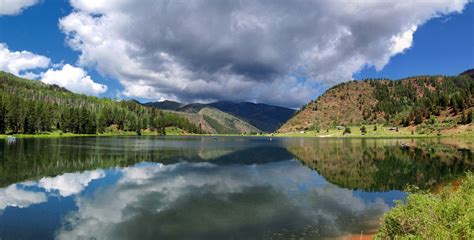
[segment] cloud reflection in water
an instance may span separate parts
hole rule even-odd
[[[233,238],[240,239],[267,238],[292,234],[308,234],[305,236],[335,236],[362,229],[372,230],[377,218],[390,207],[383,199],[384,192],[373,202],[368,202],[354,195],[352,191],[343,189],[329,183],[313,171],[304,167],[297,161],[292,160],[258,165],[236,165],[220,166],[207,163],[180,163],[169,165],[147,163],[117,170],[123,174],[116,184],[105,186],[91,195],[77,196],[78,210],[67,217],[64,226],[57,234],[58,239],[97,238],[104,239],[145,239],[149,238],[170,239],[212,239]]]

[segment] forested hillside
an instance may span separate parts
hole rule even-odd
[[[474,103],[474,81],[471,75],[472,71],[468,71],[458,76],[418,76],[394,81],[386,79],[368,79],[360,81],[353,81],[337,85],[325,92],[322,96],[306,105],[291,119],[279,129],[279,132],[288,132],[306,130],[318,130],[326,128],[333,128],[339,125],[361,125],[378,123],[403,127],[417,127],[428,128],[432,131],[439,131],[471,123]]]
[[[182,107],[185,105],[178,102],[167,100],[163,100],[165,101],[154,102],[150,102],[142,104],[145,106],[153,107],[164,110],[170,110],[177,111]]]
[[[178,111],[166,110],[162,111],[173,113],[182,116],[186,118],[191,122],[200,127],[203,131],[207,133],[218,134],[256,134],[262,132],[261,130],[255,127],[249,123],[239,118],[225,112],[219,110],[215,108],[209,107],[204,104],[189,104],[184,108],[183,108]]]
[[[228,101],[221,101],[207,104],[224,112],[229,113],[246,121],[265,132],[273,132],[276,130],[289,119],[291,118],[295,111],[295,110],[288,108],[258,103],[244,102],[236,103]]]
[[[145,103],[144,106],[151,106],[159,109],[190,113],[197,113],[202,109],[207,107],[230,114],[244,122],[246,122],[258,129],[256,132],[273,132],[279,128],[284,123],[291,118],[295,111],[293,109],[259,103],[243,102],[238,103],[229,101],[221,101],[204,104],[202,103],[196,103],[184,104],[177,102],[165,100],[166,101]]]
[[[73,93],[56,85],[48,85],[41,82],[20,78],[8,73],[0,72],[0,134],[7,134],[18,133],[33,134],[43,132],[59,131],[80,134],[90,134],[120,131],[133,131],[140,135],[142,130],[151,130],[161,134],[165,133],[166,127],[174,126],[191,133],[200,133],[201,129],[184,118],[175,114],[164,112],[154,108],[145,107],[134,101],[119,101],[88,96]]]

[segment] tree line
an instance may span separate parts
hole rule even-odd
[[[56,85],[48,85],[38,81],[34,81],[20,78],[8,73],[0,72],[0,134],[13,133],[33,134],[58,130],[65,132],[80,134],[90,134],[103,133],[107,131],[133,131],[139,134],[146,129],[154,131],[160,134],[165,134],[166,127],[174,126],[191,133],[202,133],[201,129],[183,117],[170,113],[164,112],[158,109],[146,107],[133,100],[121,101],[104,98],[104,99],[73,93]]]
[[[473,106],[474,81],[470,76],[462,75],[461,76],[447,77],[434,76],[418,77],[414,79],[408,79],[396,81],[369,81],[374,88],[374,93],[375,97],[378,101],[374,109],[374,113],[379,112],[383,112],[387,122],[393,122],[394,117],[402,115],[401,124],[405,126],[412,124],[419,124],[433,116],[440,116],[442,111],[450,110],[450,113],[455,116],[459,114],[465,118],[459,123],[466,124],[472,122],[472,113],[465,111]]]

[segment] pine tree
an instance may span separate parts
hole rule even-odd
[[[459,124],[466,124],[467,123],[466,116],[464,112],[464,110],[461,115],[460,121]]]
[[[6,112],[4,96],[0,93],[0,134],[5,134],[6,130],[5,119]]]
[[[415,117],[414,123],[417,125],[422,123],[422,115],[419,113],[417,113]]]
[[[366,134],[367,132],[367,130],[365,126],[362,126],[360,129],[360,130],[362,134]]]
[[[351,132],[351,129],[349,127],[345,127],[344,132],[343,130],[343,135],[348,134],[352,133]]]

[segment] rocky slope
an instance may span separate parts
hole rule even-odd
[[[460,124],[467,124],[472,122],[472,112],[474,104],[473,94],[474,90],[474,81],[470,75],[471,71],[467,71],[459,76],[418,76],[395,81],[384,79],[370,79],[359,81],[351,81],[334,86],[317,99],[307,104],[279,129],[278,132],[292,132],[304,130],[315,130],[335,127],[339,125],[360,125],[378,123],[395,125],[403,127],[416,126],[422,124],[429,125],[441,129],[453,128]]]
[[[283,107],[258,103],[244,102],[237,103],[229,101],[220,101],[207,104],[197,103],[184,104],[177,102],[165,100],[167,101],[145,103],[144,105],[153,107],[164,110],[170,110],[187,113],[197,113],[202,109],[211,107],[210,108],[224,112],[233,115],[233,116],[254,126],[258,129],[258,132],[272,132],[276,130],[284,123],[291,118],[295,111],[295,110]]]
[[[270,105],[259,103],[244,102],[236,103],[228,101],[221,101],[213,103],[208,104],[208,105],[238,117],[246,121],[260,129],[265,132],[272,132],[276,130],[284,123],[291,118],[295,111],[296,110],[283,107]]]
[[[201,128],[204,132],[208,133],[231,134],[239,134],[243,133],[247,134],[258,133],[262,131],[247,122],[240,119],[230,114],[226,113],[214,108],[205,106],[199,109],[195,108],[187,108],[187,111],[180,111],[162,110],[165,111],[170,112],[184,117]]]

